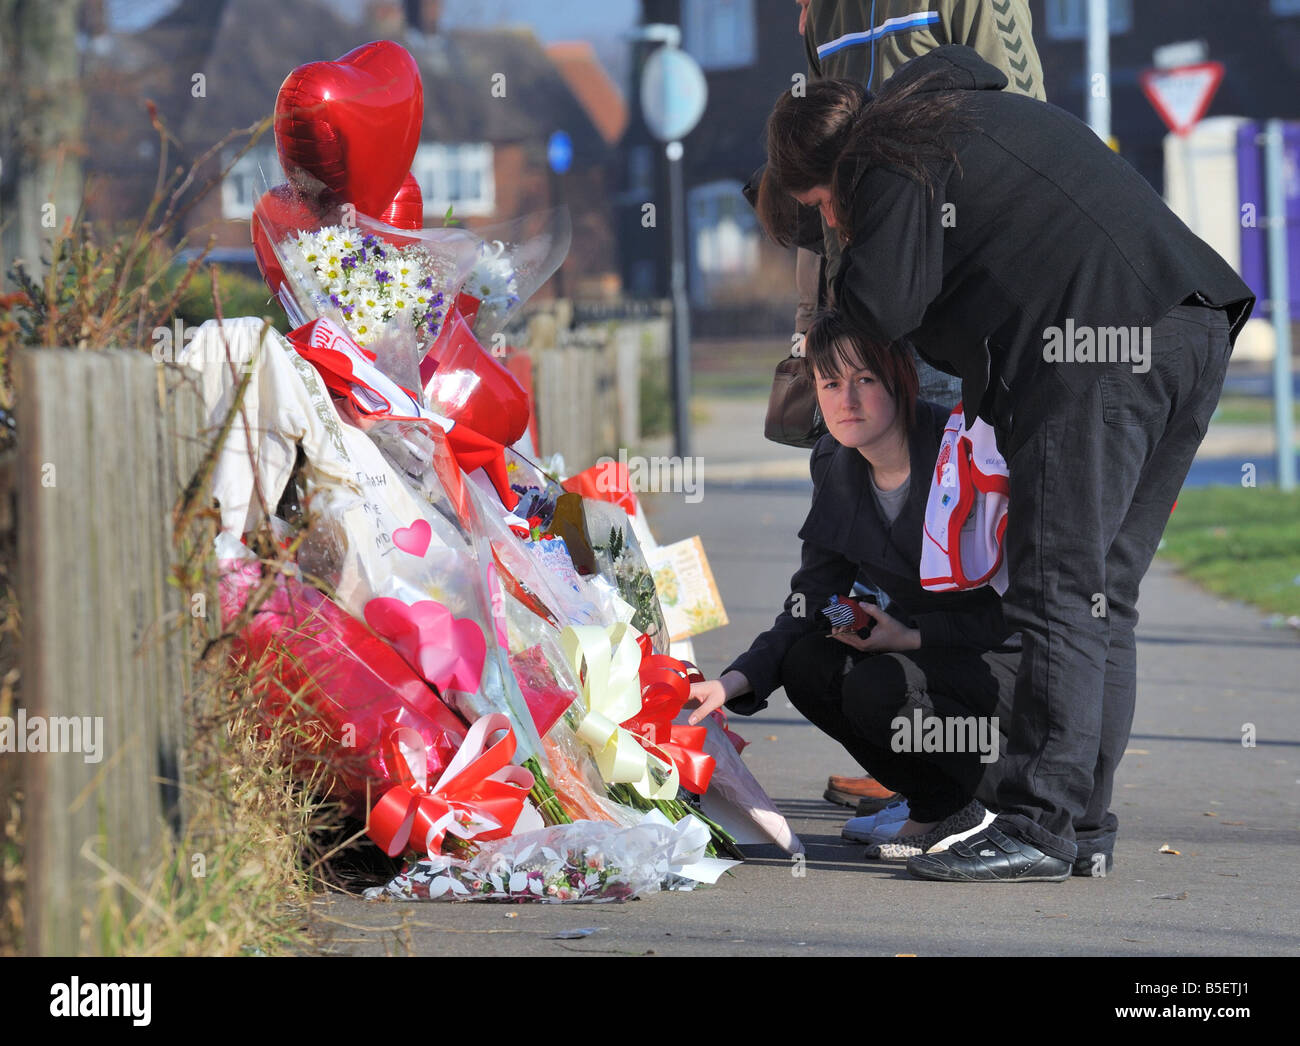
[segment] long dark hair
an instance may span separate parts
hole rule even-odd
[[[837,227],[847,232],[851,217],[853,180],[864,167],[891,166],[933,190],[934,166],[958,159],[951,138],[969,122],[962,114],[963,92],[928,90],[934,78],[945,74],[938,71],[927,76],[890,81],[874,96],[860,82],[842,79],[818,80],[805,84],[801,95],[787,89],[777,100],[766,124],[767,167],[758,191],[757,212],[769,236],[786,247],[793,243],[795,205],[790,196],[824,184],[831,187]]]

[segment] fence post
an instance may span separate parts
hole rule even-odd
[[[187,596],[170,583],[173,551],[171,510],[200,455],[198,393],[178,380],[179,374],[138,351],[77,352],[47,349],[23,351],[19,361],[18,519],[19,595],[22,612],[22,709],[29,723],[44,722],[47,748],[80,745],[81,752],[30,751],[25,755],[26,927],[28,954],[95,954],[109,945],[92,929],[98,916],[118,905],[128,919],[141,903],[124,882],[143,890],[167,823],[180,828],[183,739],[182,696],[188,683],[189,645],[177,623],[189,609]]]

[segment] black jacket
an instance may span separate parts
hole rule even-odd
[[[968,423],[978,414],[994,425],[1006,454],[1020,445],[1060,390],[1073,395],[1096,378],[1098,363],[1044,363],[1045,330],[1050,327],[1147,327],[1197,293],[1201,303],[1226,309],[1234,338],[1249,315],[1255,298],[1235,272],[1169,210],[1149,184],[1078,119],[1053,105],[1005,91],[1006,78],[969,48],[950,44],[906,64],[891,80],[896,84],[937,72],[940,80],[928,89],[965,91],[968,125],[952,139],[958,162],[936,167],[934,193],[904,174],[887,166],[839,171],[840,182],[854,186],[850,245],[835,282],[836,301],[852,321],[887,341],[907,336],[930,363],[961,378]]]
[[[949,410],[921,400],[910,442],[911,481],[905,505],[891,528],[882,517],[871,492],[869,464],[856,449],[845,448],[827,434],[814,447],[810,464],[814,487],[809,514],[798,536],[803,542],[801,566],[791,580],[791,594],[772,628],[763,634],[723,672],[737,669],[747,677],[753,691],[733,698],[726,707],[746,716],[766,707],[768,695],[781,685],[780,666],[791,646],[806,634],[829,631],[829,624],[820,611],[832,595],[848,595],[860,574],[890,597],[888,612],[908,626],[919,629],[923,647],[956,646],[983,650],[1019,648],[1018,634],[1010,633],[1003,619],[1000,596],[988,586],[968,592],[934,593],[921,588],[919,576],[923,519],[936,460]]]

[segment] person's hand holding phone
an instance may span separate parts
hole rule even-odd
[[[919,649],[921,645],[921,636],[919,630],[908,628],[891,615],[872,604],[863,602],[859,604],[862,611],[874,620],[868,635],[864,638],[850,626],[831,630],[832,637],[859,651],[869,653],[896,652]]]

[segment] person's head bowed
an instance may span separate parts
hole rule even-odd
[[[847,237],[853,216],[852,196],[858,176],[870,166],[887,165],[928,186],[932,185],[934,164],[956,160],[950,137],[960,125],[961,91],[930,91],[932,76],[895,78],[874,95],[857,81],[842,79],[813,80],[800,89],[783,91],[765,124],[767,164],[757,197],[757,213],[770,238],[786,247],[794,243],[796,203],[820,207],[827,224]]]

